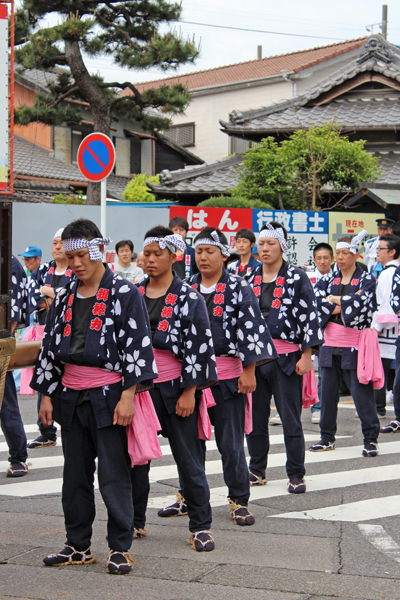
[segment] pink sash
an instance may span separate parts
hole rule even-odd
[[[339,324],[329,322],[324,331],[325,345],[332,347],[350,348],[354,347],[358,348],[357,372],[357,376],[360,383],[365,385],[372,381],[373,389],[381,389],[384,384],[384,373],[379,348],[378,335],[376,330],[368,328],[360,330],[349,328]]]
[[[318,394],[318,389],[316,381],[314,368],[310,371],[302,376],[302,405],[305,410],[319,401]],[[273,339],[273,342],[278,354],[288,354],[300,350],[300,345],[278,339]]]
[[[158,440],[158,433],[161,429],[150,394],[146,392],[140,392],[135,394],[133,401],[135,410],[135,414],[132,422],[127,428],[127,436],[128,450],[131,460],[131,466],[146,464],[151,460],[163,457]],[[62,378],[62,384],[66,387],[76,390],[84,390],[114,384],[122,380],[121,373],[108,371],[95,367],[89,367],[74,365],[66,363],[64,367],[64,374]]]
[[[241,376],[243,372],[242,362],[240,358],[230,357],[216,357],[216,362],[218,377],[220,381],[236,378]],[[250,434],[252,431],[252,394],[246,394],[245,421],[245,434]],[[207,406],[213,406],[216,404],[212,394],[212,388],[209,388],[203,391],[207,401]]]
[[[34,368],[27,368],[21,370],[20,388],[20,394],[25,395],[34,396],[35,392],[29,385],[31,381],[34,374]],[[42,340],[43,338],[45,326],[43,325],[34,325],[28,329],[23,338],[24,341],[31,341]]]
[[[159,375],[158,379],[154,380],[154,383],[161,383],[181,377],[182,361],[176,358],[170,351],[166,350],[153,349],[154,355],[156,360],[157,370]],[[212,404],[208,404],[205,393],[203,392],[198,409],[198,427],[199,439],[206,440],[211,439],[211,425],[207,410],[208,406],[214,406],[215,402],[212,397]]]

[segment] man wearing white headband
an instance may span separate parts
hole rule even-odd
[[[321,416],[320,420],[321,440],[309,448],[315,452],[335,449],[335,441],[340,382],[344,379],[351,393],[360,419],[364,440],[363,457],[374,457],[378,455],[379,422],[374,397],[374,389],[380,389],[385,383],[376,330],[370,328],[374,311],[376,310],[375,279],[370,275],[356,262],[360,243],[368,233],[364,230],[354,237],[345,236],[337,240],[335,256],[338,269],[319,280],[315,286],[315,290],[321,323],[324,330],[324,344],[320,351],[319,362],[321,381]]]
[[[160,225],[147,232],[143,245],[144,263],[146,278],[137,284],[144,298],[150,321],[154,352],[159,377],[150,393],[164,436],[168,438],[179,473],[182,490],[187,503],[183,509],[180,495],[172,508],[159,511],[160,517],[188,515],[192,547],[199,552],[214,550],[214,541],[210,530],[212,519],[209,488],[205,474],[203,453],[198,426],[199,417],[202,413],[201,390],[208,387],[217,381],[214,352],[207,312],[201,296],[173,272],[177,249],[184,251],[185,245],[181,236],[173,234],[172,230]],[[137,488],[144,489],[143,469],[134,467],[132,476]],[[143,525],[145,520],[143,513],[146,507],[133,495],[136,527],[139,510]]]
[[[72,270],[68,268],[68,263],[63,248],[61,237],[63,229],[59,228],[54,234],[52,246],[52,254],[53,260],[42,264],[33,272],[29,282],[29,292],[30,312],[34,315],[35,332],[30,331],[24,338],[24,342],[33,339],[42,339],[44,326],[50,306],[58,291],[66,286],[73,277]],[[56,445],[57,429],[54,425],[45,426],[38,418],[38,425],[40,432],[40,436],[28,443],[28,448],[33,449]],[[22,370],[21,377],[21,393],[33,395],[33,391],[29,386],[29,382],[32,376],[32,370]],[[42,394],[38,394],[38,410],[39,412]]]
[[[266,485],[266,471],[269,449],[269,434],[268,425],[270,414],[270,402],[272,394],[282,422],[287,459],[286,469],[289,480],[287,492],[298,494],[305,492],[305,445],[301,419],[303,389],[307,389],[308,378],[313,375],[316,389],[315,377],[311,359],[311,347],[320,345],[323,339],[319,324],[314,294],[309,279],[304,271],[286,262],[282,255],[287,252],[287,233],[280,223],[272,222],[265,225],[260,232],[258,243],[258,252],[262,263],[252,274],[249,281],[260,304],[261,311],[268,325],[279,357],[277,361],[257,367],[256,372],[257,387],[253,395],[253,431],[247,438],[250,461],[250,484],[255,485]]]
[[[131,570],[132,560],[128,553],[133,539],[133,521],[131,463],[128,453],[127,426],[133,421],[135,393],[150,388],[156,375],[150,336],[150,327],[142,297],[135,286],[110,270],[102,261],[104,247],[110,240],[104,239],[94,223],[84,218],[67,225],[62,234],[63,246],[68,262],[76,277],[64,288],[59,291],[47,319],[44,339],[31,386],[43,395],[39,415],[44,425],[51,425],[54,418],[61,424],[64,458],[62,498],[67,540],[64,550],[43,559],[46,566],[95,563],[90,547],[95,510],[93,475],[96,469],[95,461],[98,457],[99,488],[108,512],[108,530],[107,539],[110,550],[106,564],[108,573],[124,574]]]

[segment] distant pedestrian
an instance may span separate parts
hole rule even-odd
[[[256,240],[255,234],[249,229],[241,228],[236,234],[236,247],[237,251],[240,256],[239,260],[235,262],[231,262],[228,267],[228,271],[245,278],[249,277],[255,268],[256,268],[261,264],[252,253]]]
[[[133,283],[136,283],[144,277],[144,273],[142,269],[137,266],[136,262],[132,262],[132,258],[134,247],[132,240],[120,240],[116,245],[115,248],[118,258],[118,262],[112,265],[112,270],[116,273],[120,274],[123,278]]]
[[[183,217],[173,217],[169,223],[169,227],[173,232],[173,233],[181,236],[185,244],[185,248],[183,252],[178,249],[176,256],[176,261],[173,268],[174,272],[183,280],[186,279],[199,272],[195,260],[195,252],[193,247],[186,243],[186,239],[189,228],[188,221]]]
[[[23,253],[17,255],[23,257],[28,276],[30,277],[31,273],[36,270],[39,266],[41,262],[42,255],[42,251],[39,247],[35,246],[28,246]]]

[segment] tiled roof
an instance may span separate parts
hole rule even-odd
[[[196,194],[203,195],[214,195],[223,194],[231,189],[235,185],[236,175],[235,170],[242,160],[242,155],[237,155],[223,160],[205,164],[200,166],[190,167],[171,172],[167,170],[160,172],[160,184],[153,184],[147,181],[147,185],[159,196],[165,194],[169,196],[174,195]]]
[[[25,189],[24,194],[33,193],[41,195],[44,201],[48,201],[54,198],[57,194],[61,193],[70,195],[68,182],[84,183],[88,182],[83,176],[77,166],[64,163],[54,158],[51,153],[41,149],[28,142],[17,137],[14,137],[14,173],[17,178],[21,175],[34,178],[41,178],[53,180],[60,180],[65,183],[59,184],[51,181],[46,182],[35,179],[28,179],[20,180],[21,183],[16,183],[16,187]],[[107,192],[108,196],[116,199],[122,200],[122,193],[131,178],[110,175],[107,181]],[[19,188],[17,193],[22,193]]]
[[[19,75],[18,70],[22,68],[18,65],[15,65],[16,75],[16,81],[21,80],[25,81],[30,87],[39,87],[46,90],[49,83],[54,83],[57,79],[58,76],[56,72],[48,71],[44,71],[37,69],[26,69]]]
[[[359,57],[321,81],[302,95],[288,100],[284,100],[275,104],[257,109],[245,111],[236,110],[231,113],[229,122],[220,121],[224,131],[230,133],[256,129],[255,122],[262,123],[271,115],[280,115],[289,109],[299,109],[328,91],[361,73],[373,71],[400,82],[400,50],[388,42],[379,34],[369,37],[361,47]]]
[[[400,123],[400,96],[392,98],[375,98],[341,99],[333,100],[329,104],[307,108],[289,108],[283,111],[275,112],[271,114],[254,118],[241,125],[241,130],[267,132],[292,131],[301,127],[321,126],[326,123],[333,121],[343,127],[359,128],[372,127],[398,127]]]
[[[17,137],[14,137],[14,171],[18,174],[33,177],[39,177],[72,181],[85,182],[86,180],[81,173],[77,166],[64,163],[56,159],[47,151],[41,149],[28,142]]]
[[[342,42],[335,44],[287,54],[263,58],[191,73],[184,75],[180,75],[154,81],[139,83],[134,86],[141,92],[159,87],[163,85],[171,85],[180,83],[186,86],[191,90],[213,86],[220,85],[261,78],[272,75],[280,74],[281,71],[298,72],[335,57],[360,47],[366,38],[359,39]],[[127,95],[132,93],[128,88],[121,93]]]
[[[390,185],[400,185],[400,151],[392,151],[384,152],[383,151],[374,153],[374,156],[379,156],[380,160],[378,165],[380,169],[382,169],[384,173],[380,179],[378,179],[376,183]]]
[[[181,197],[192,195],[216,195],[223,194],[233,189],[237,182],[237,176],[236,169],[241,163],[243,155],[236,156],[197,167],[192,167],[175,171],[163,171],[160,177],[160,184],[153,184],[147,182],[148,186],[159,196],[163,195]],[[374,156],[380,156],[379,168],[383,170],[383,176],[374,183],[381,184],[400,185],[400,150],[398,151],[387,151],[374,152]]]

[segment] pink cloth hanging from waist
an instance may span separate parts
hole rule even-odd
[[[135,393],[133,401],[135,412],[132,422],[127,428],[127,444],[132,466],[145,464],[151,460],[162,457],[162,452],[158,440],[158,432],[161,428],[152,400],[148,392]],[[74,365],[66,363],[64,367],[64,374],[62,380],[64,386],[78,391],[111,385],[122,380],[122,374],[103,370],[97,367],[90,367]]]
[[[20,388],[20,394],[25,395],[34,396],[35,392],[29,385],[31,381],[34,374],[34,368],[27,368],[21,370]],[[43,339],[45,326],[43,325],[34,325],[28,329],[23,338],[23,341],[30,341],[41,340]]]
[[[329,322],[324,331],[325,346],[344,348],[350,348],[354,347],[358,348],[357,373],[358,379],[360,383],[365,385],[372,381],[373,389],[381,389],[384,384],[384,373],[379,348],[378,335],[376,330],[368,328],[360,330],[345,327],[342,325]]]
[[[168,350],[153,349],[158,373],[158,377],[153,383],[161,383],[173,380],[181,377],[182,361],[178,359]],[[207,409],[208,407],[207,399],[203,391],[203,393],[198,408],[198,427],[199,439],[208,440],[211,438],[211,425]],[[213,397],[211,406],[216,405]]]
[[[222,381],[239,377],[242,375],[243,371],[242,361],[238,358],[232,357],[216,357],[216,363],[219,382]],[[245,421],[245,433],[250,434],[252,430],[252,394],[246,394]],[[209,388],[204,390],[203,394],[206,398],[208,407],[216,404],[212,392],[212,388]]]
[[[305,410],[319,401],[318,394],[318,387],[316,381],[314,368],[310,371],[302,376],[302,405]],[[301,350],[300,349],[300,345],[279,339],[274,339],[273,342],[278,354],[286,354]]]

